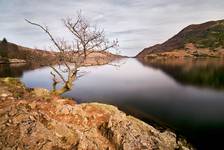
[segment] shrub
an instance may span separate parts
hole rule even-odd
[[[8,42],[6,38],[3,38],[2,43],[8,43]]]

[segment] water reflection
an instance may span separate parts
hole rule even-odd
[[[224,60],[216,59],[194,59],[196,60],[188,59],[183,60],[179,59],[173,59],[169,60],[164,60],[144,61],[140,60],[141,63],[147,66],[155,68],[160,69],[170,76],[174,78],[177,81],[183,84],[188,85],[192,85],[202,87],[220,89],[224,89]]]
[[[24,64],[10,64],[12,65],[8,64],[0,64],[0,77],[21,77],[24,71],[28,69],[29,67]]]
[[[217,145],[218,137],[224,133],[224,107],[223,74],[223,61],[193,61],[187,62],[181,61],[161,62],[140,62],[135,59],[124,59],[119,68],[110,65],[82,68],[81,70],[88,72],[86,75],[75,82],[73,90],[65,94],[64,96],[71,97],[80,102],[92,102],[94,101],[113,104],[117,106],[124,111],[148,122],[156,122],[174,129],[178,132],[190,138],[197,147],[205,149],[212,145],[212,148]],[[30,87],[42,87],[50,89],[51,87],[50,67],[45,67],[29,71],[25,71],[21,78],[24,83]]]
[[[14,63],[12,64],[0,64],[0,77],[22,77],[24,72],[32,70],[43,67],[43,65],[35,63],[32,64],[28,63],[29,64],[23,63]]]

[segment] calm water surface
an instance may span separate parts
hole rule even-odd
[[[73,90],[63,95],[65,96],[74,98],[77,102],[100,102],[112,104],[117,106],[122,110],[129,114],[133,115],[149,123],[156,123],[168,127],[185,136],[199,149],[212,149],[217,148],[222,145],[222,139],[218,137],[224,134],[224,65],[221,63],[208,63],[204,61],[177,63],[164,62],[159,64],[155,62],[140,62],[135,59],[124,59],[118,62],[119,67],[108,65],[94,67],[82,68],[82,71],[86,71],[86,75],[79,79],[75,82]],[[14,68],[9,71],[8,76],[12,76],[13,69],[28,87],[42,87],[50,89],[51,87],[50,67],[44,67],[38,69],[16,72]]]

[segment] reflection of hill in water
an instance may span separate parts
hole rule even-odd
[[[211,60],[205,59],[201,59],[193,60],[191,59],[187,60],[173,59],[170,59],[166,60],[158,60],[140,61],[143,65],[148,66],[155,68],[160,69],[179,82],[183,84],[187,84],[199,86],[204,87],[219,89],[224,89],[224,60],[214,59],[209,59]]]
[[[20,63],[22,64],[0,64],[0,77],[20,77],[24,74],[22,73],[29,70],[31,70],[42,67],[40,64],[26,64]]]

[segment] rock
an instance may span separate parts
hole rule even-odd
[[[61,106],[56,106],[52,104],[52,101],[31,101],[17,100],[10,106],[16,108],[14,114],[7,117],[7,122],[4,128],[4,132],[0,132],[0,142],[4,143],[0,145],[0,149],[4,149],[17,143],[27,146],[20,149],[52,149],[56,148],[61,149],[71,149],[73,148],[81,150],[88,149],[112,149],[110,150],[117,149],[131,150],[138,149],[161,149],[172,150],[180,148],[185,148],[189,149],[185,142],[178,141],[175,134],[169,131],[161,132],[143,122],[120,111],[116,107],[109,105],[95,103],[91,103],[71,105],[61,103]],[[32,103],[37,104],[31,110],[26,108]],[[18,138],[13,138],[13,141],[7,138],[9,135]],[[5,112],[1,110],[1,114],[7,113],[9,109],[5,109]],[[5,115],[1,115],[0,120],[3,120]],[[19,129],[19,132],[14,131]],[[9,134],[13,132],[13,135]],[[6,144],[10,142],[10,145]]]
[[[26,61],[22,59],[10,59],[4,58],[0,58],[0,64],[13,64],[17,63],[15,64],[22,63],[26,63]]]
[[[26,61],[22,59],[9,59],[9,63],[26,63]]]
[[[0,95],[0,97],[5,97],[10,96],[8,94],[4,93]]]
[[[31,109],[35,109],[36,107],[36,103],[34,102],[30,103],[29,105]]]
[[[167,150],[184,149],[193,149],[186,140],[179,140],[174,132],[168,131],[162,132],[147,124],[131,116],[127,116],[124,112],[122,112],[115,107],[110,105],[94,103],[75,104],[72,100],[64,99],[49,94],[48,90],[39,88],[31,91],[31,94],[27,93],[23,93],[28,96],[22,95],[19,99],[13,100],[6,97],[5,100],[0,102],[0,149],[38,149],[42,150],[55,149],[69,149],[84,150],[88,149],[95,150],[107,149],[112,150],[120,149],[125,150],[131,150],[140,149],[144,150],[153,149]],[[52,100],[46,101],[45,95]]]
[[[46,89],[42,88],[34,88],[32,93],[36,95],[37,96],[41,96],[39,97],[43,96],[47,96],[51,93]]]

